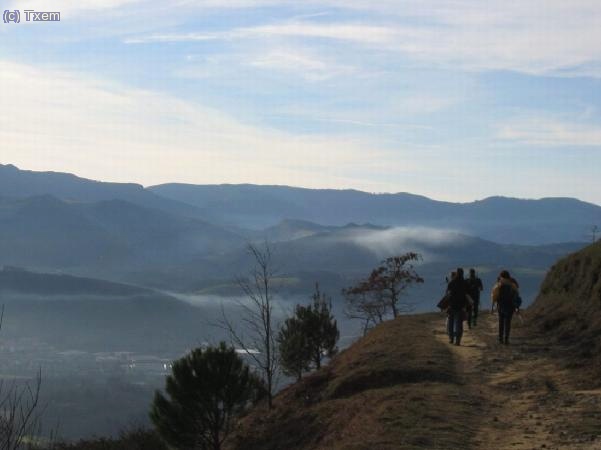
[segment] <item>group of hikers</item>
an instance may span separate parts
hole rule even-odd
[[[464,272],[463,268],[458,268],[447,281],[447,288],[444,296],[437,306],[447,313],[447,331],[450,344],[460,345],[463,334],[463,322],[467,321],[469,329],[476,326],[480,307],[480,296],[483,289],[482,281],[476,274],[475,268],[470,269],[468,278],[464,278]],[[499,273],[496,284],[492,288],[491,297],[492,301],[491,312],[497,311],[499,324],[499,343],[508,345],[511,328],[511,323],[514,313],[519,312],[522,302],[519,291],[519,284],[506,269]]]

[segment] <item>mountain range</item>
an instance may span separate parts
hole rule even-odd
[[[63,173],[25,171],[11,165],[0,165],[0,265],[18,266],[41,272],[62,273],[110,280],[170,291],[230,294],[236,289],[232,280],[248,271],[253,262],[246,249],[248,242],[271,242],[283,280],[283,289],[298,293],[305,292],[316,280],[328,286],[335,293],[361,276],[365,276],[380,260],[393,254],[415,251],[423,255],[422,271],[432,279],[441,281],[451,268],[461,265],[478,267],[487,279],[493,280],[497,270],[503,267],[516,268],[527,281],[533,294],[545,271],[555,259],[580,248],[592,224],[601,223],[601,207],[574,199],[562,198],[528,200],[494,197],[470,203],[448,203],[410,194],[374,194],[352,190],[317,190],[280,186],[234,185],[204,186],[169,184],[147,188],[134,184],[98,182]],[[436,289],[441,289],[437,283],[424,295],[430,303]]]
[[[246,228],[263,228],[275,225],[285,219],[298,219],[326,225],[344,225],[348,223],[369,223],[386,226],[422,226],[460,231],[497,242],[531,245],[584,240],[593,225],[601,221],[601,207],[571,198],[546,198],[538,200],[530,200],[500,197],[492,197],[468,203],[454,203],[438,201],[410,193],[375,194],[352,190],[337,190],[307,189],[282,186],[234,185],[197,185],[165,184],[149,188],[152,192],[173,200],[187,203],[200,209],[202,216],[215,223]]]
[[[299,220],[324,225],[341,226],[351,223],[369,223],[381,226],[420,226],[453,230],[500,243],[532,245],[588,240],[592,226],[601,222],[601,206],[570,198],[546,198],[537,200],[494,197],[467,203],[455,203],[433,200],[426,197],[407,193],[376,194],[352,190],[308,189],[285,186],[239,185],[191,185],[172,183],[145,188],[134,183],[109,183],[90,180],[64,173],[21,170],[12,165],[0,165],[0,196],[13,199],[49,195],[67,202],[91,203],[104,201],[119,200],[145,208],[159,210],[174,216],[194,218],[236,231],[259,230],[274,226],[287,219]]]

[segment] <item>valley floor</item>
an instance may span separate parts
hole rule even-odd
[[[588,389],[580,384],[579,375],[586,367],[567,369],[562,361],[561,349],[551,348],[542,339],[528,334],[528,330],[519,316],[514,318],[513,336],[509,347],[497,343],[497,316],[485,312],[478,326],[466,331],[461,347],[450,345],[460,378],[472,395],[480,399],[474,423],[470,427],[470,448],[486,450],[493,449],[601,449],[601,389]],[[433,322],[435,335],[439,341],[447,343],[444,324]]]

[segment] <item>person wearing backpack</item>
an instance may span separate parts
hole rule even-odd
[[[483,289],[483,285],[481,279],[478,277],[476,275],[475,269],[471,268],[470,271],[470,275],[467,282],[469,289],[469,294],[473,302],[472,308],[468,312],[468,327],[471,329],[472,326],[476,326],[477,322],[478,315],[480,302],[480,294]]]
[[[517,286],[512,279],[508,271],[504,270],[500,273],[497,282],[493,288],[492,293],[492,311],[497,310],[499,323],[499,343],[508,345],[511,328],[511,323],[513,315],[516,310],[516,301],[519,295]]]
[[[449,342],[459,346],[463,333],[463,322],[465,319],[467,309],[471,301],[468,290],[468,286],[464,277],[464,273],[462,268],[458,268],[454,276],[449,283],[447,289],[448,308],[447,311],[448,316],[447,329],[449,337]]]

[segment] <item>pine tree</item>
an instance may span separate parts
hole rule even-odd
[[[286,320],[278,335],[278,340],[280,355],[280,363],[286,375],[295,376],[299,381],[303,373],[309,370],[312,364],[315,368],[320,369],[323,358],[333,356],[337,350],[336,344],[339,338],[337,323],[331,312],[331,303],[326,295],[321,293],[317,284],[316,289],[312,297],[312,302],[309,306],[297,305],[294,316]]]
[[[279,346],[280,364],[285,375],[297,377],[297,381],[301,379],[302,373],[309,370],[311,358],[311,350],[308,344],[308,340],[303,328],[303,325],[296,315],[285,321],[278,334],[277,341]]]
[[[257,399],[262,390],[262,384],[232,347],[228,347],[223,341],[218,347],[210,347],[206,349],[196,349],[186,356],[174,362],[171,375],[166,380],[166,396],[157,390],[151,409],[150,417],[160,435],[171,447],[195,450],[219,450],[231,429],[234,416],[241,411],[252,401]]]
[[[336,345],[339,338],[339,331],[337,326],[337,322],[331,312],[331,301],[326,295],[320,292],[318,283],[316,284],[315,291],[312,297],[312,304],[307,307],[301,307],[297,312],[297,316],[301,321],[304,333],[307,338],[312,361],[316,368],[320,368],[323,357],[332,357],[337,351]]]

